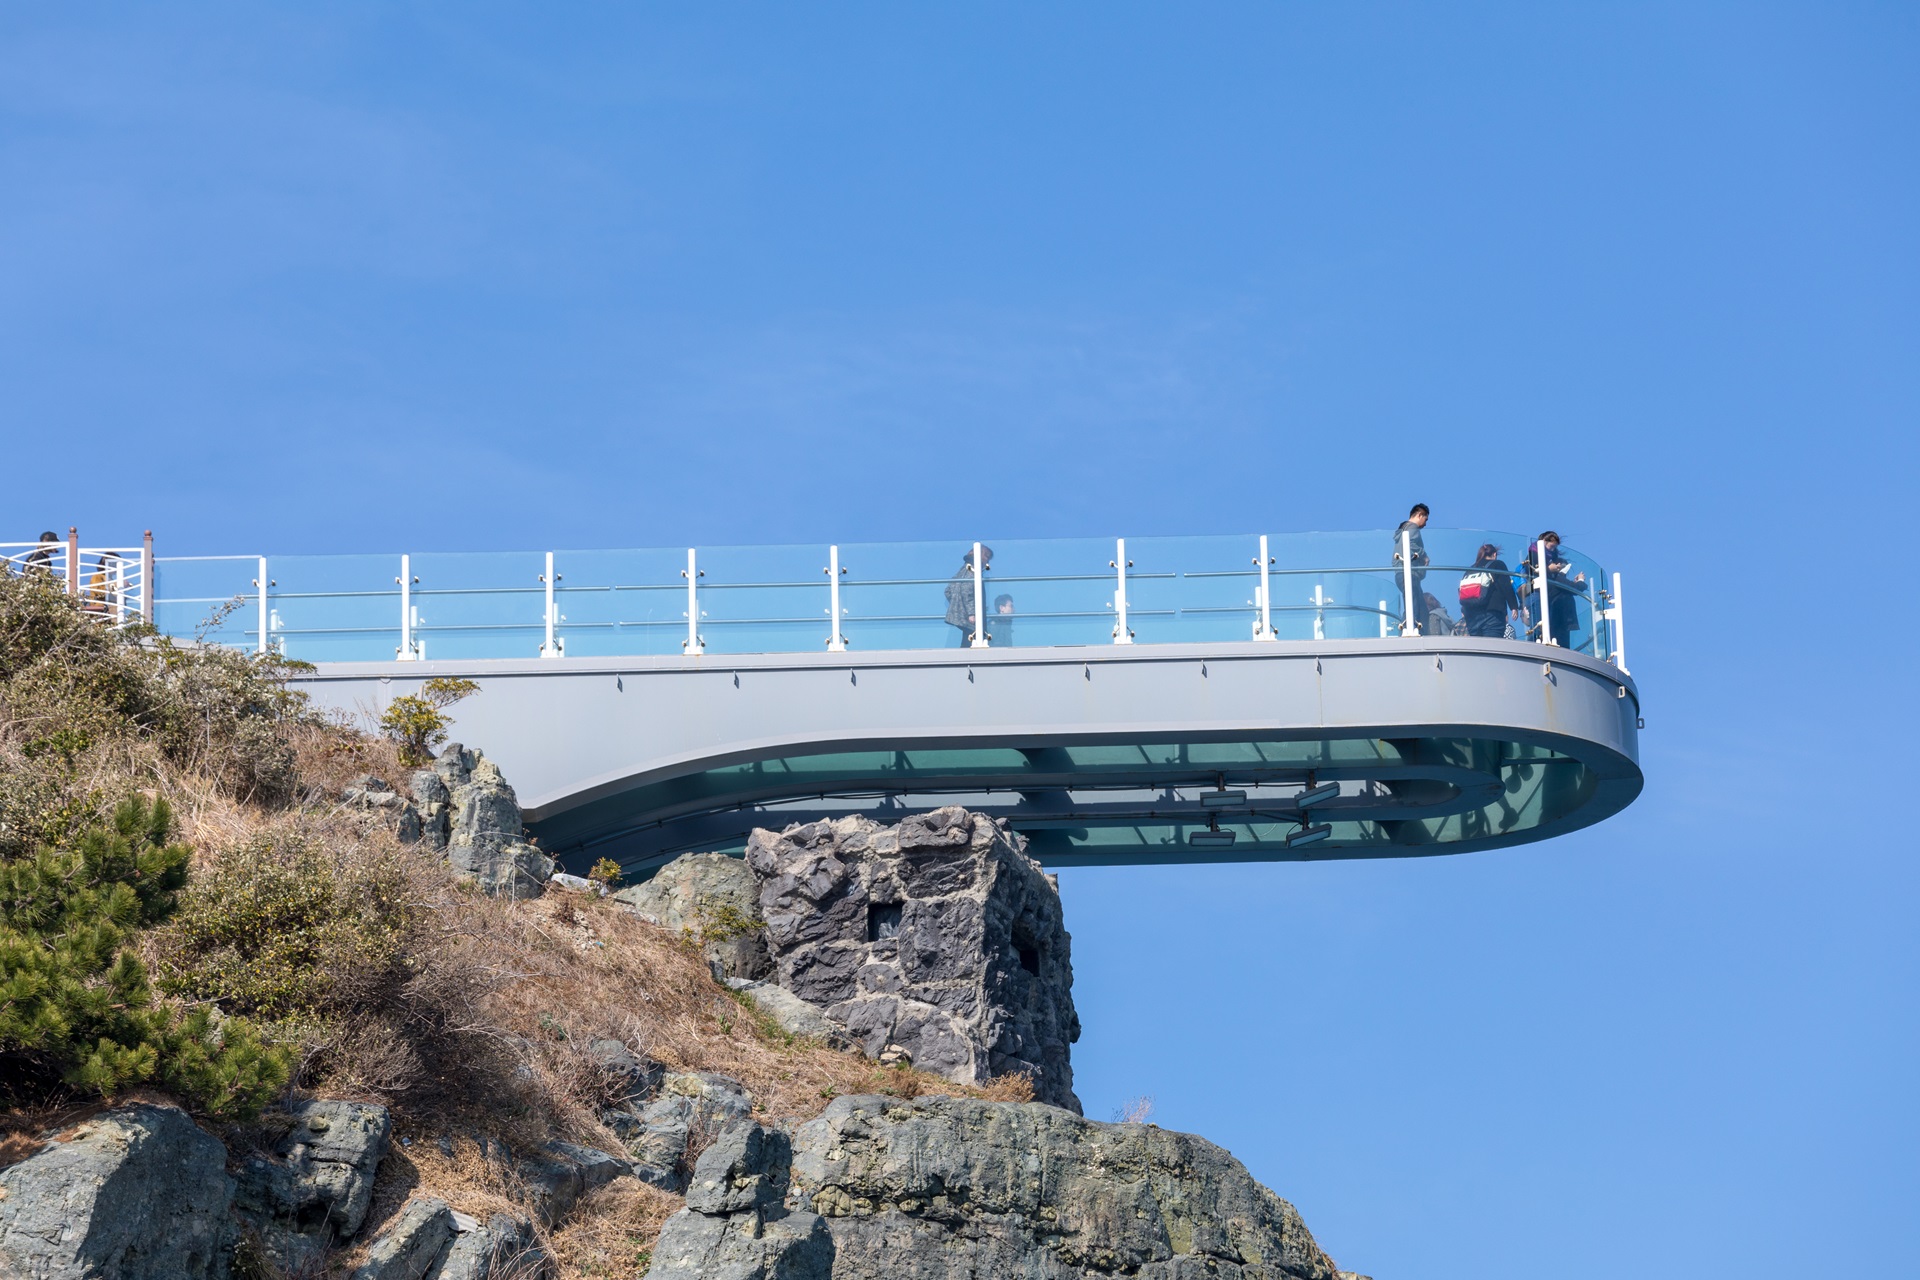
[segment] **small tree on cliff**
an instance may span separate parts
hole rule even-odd
[[[471,680],[438,677],[425,681],[418,695],[404,695],[393,698],[379,724],[389,737],[399,743],[401,762],[411,766],[420,766],[431,762],[435,749],[447,742],[450,719],[444,714],[445,708],[478,691],[479,686]]]
[[[84,829],[65,849],[41,847],[30,856],[0,860],[0,1065],[0,1076],[27,1080],[56,1077],[73,1087],[110,1096],[132,1085],[153,1083],[175,1091],[206,1112],[232,1117],[256,1112],[286,1080],[289,1068],[286,1053],[266,1048],[248,1024],[237,1018],[219,1022],[205,1009],[185,1013],[155,1003],[146,970],[131,947],[132,931],[155,924],[171,912],[186,878],[189,849],[171,841],[171,813],[166,803],[136,796],[119,804],[110,823]]]

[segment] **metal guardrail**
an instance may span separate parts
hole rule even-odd
[[[32,542],[0,543],[0,566],[5,572],[21,574],[42,573],[64,584],[68,594],[80,601],[83,610],[119,626],[135,621],[151,622],[154,616],[154,561],[152,533],[147,531],[140,546],[90,547],[81,546],[76,528],[69,528],[67,539],[45,538]]]
[[[1226,537],[962,543],[327,556],[162,557],[153,571],[166,587],[149,612],[161,630],[319,662],[459,657],[606,656],[897,649],[1155,643],[1201,640],[1351,639],[1436,633],[1446,602],[1432,595],[1483,569],[1479,550],[1511,548],[1515,561],[1501,570],[1526,597],[1493,634],[1578,650],[1626,667],[1620,574],[1607,575],[1589,557],[1510,533],[1428,529],[1422,552],[1407,531]],[[207,615],[235,602],[244,606],[206,625]],[[1541,618],[1540,600],[1556,602],[1552,620]],[[1430,616],[1427,598],[1444,607]]]

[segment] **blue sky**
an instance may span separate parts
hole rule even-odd
[[[78,6],[0,9],[0,423],[9,463],[6,539],[77,523],[94,543],[155,531],[164,553],[433,550],[1377,528],[1425,499],[1441,525],[1557,529],[1627,575],[1646,720],[1644,798],[1609,824],[1538,848],[1415,862],[1066,873],[1085,1035],[1075,1060],[1091,1115],[1152,1093],[1162,1124],[1207,1133],[1293,1201],[1342,1264],[1394,1278],[1901,1272],[1916,1249],[1916,887],[1911,780],[1915,414],[1920,407],[1920,11],[1908,6],[601,6]]]

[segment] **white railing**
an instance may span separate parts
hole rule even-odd
[[[42,573],[63,584],[67,594],[79,600],[84,611],[116,625],[152,620],[154,610],[152,534],[147,532],[140,546],[83,547],[75,529],[69,529],[66,539],[49,539],[20,543],[0,543],[0,563],[8,573],[23,574]]]

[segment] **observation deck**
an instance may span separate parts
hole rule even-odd
[[[956,802],[1006,819],[1048,866],[1349,858],[1466,852],[1539,840],[1596,823],[1640,793],[1638,692],[1626,670],[1620,579],[1571,549],[1524,564],[1532,540],[1505,532],[1427,529],[1418,571],[1392,531],[1327,534],[508,553],[144,558],[140,609],[162,630],[314,663],[294,679],[322,705],[369,719],[434,676],[473,679],[481,691],[451,708],[455,736],[494,758],[517,788],[532,832],[572,870],[609,856],[639,874],[687,850],[740,849],[752,828],[861,812],[881,816]],[[1459,587],[1483,544],[1556,603],[1547,629],[1533,610],[1479,637],[1418,620],[1426,594],[1460,618]]]

